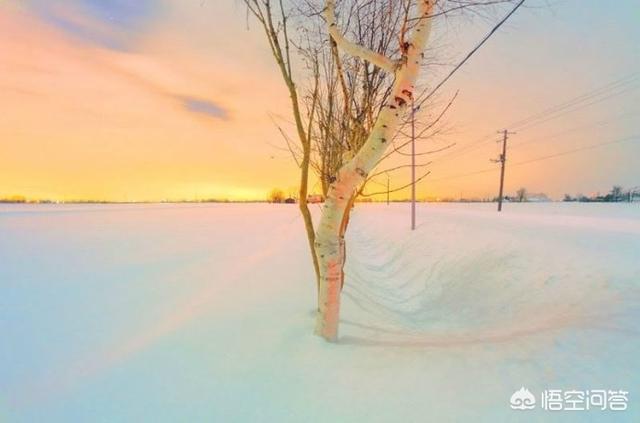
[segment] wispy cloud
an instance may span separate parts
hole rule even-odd
[[[203,114],[211,117],[221,119],[226,121],[229,117],[228,111],[216,104],[210,101],[191,97],[184,97],[180,100],[182,100],[185,108],[191,112]]]
[[[77,0],[80,5],[94,17],[106,23],[128,30],[135,30],[140,24],[145,22],[154,15],[155,11],[158,7],[158,2],[153,2],[149,0],[138,0],[134,1],[128,0]]]
[[[70,0],[58,2],[52,2],[44,0],[31,0],[29,4],[36,15],[45,22],[56,27],[79,40],[106,48],[116,50],[126,51],[130,49],[137,35],[141,33],[152,18],[157,15],[159,5],[150,0]]]

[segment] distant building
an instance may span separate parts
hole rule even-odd
[[[527,194],[527,201],[530,202],[550,202],[552,201],[546,194],[542,193],[530,193],[532,194]]]
[[[308,203],[313,204],[318,203],[322,203],[324,202],[324,198],[322,195],[316,194],[311,194],[313,195],[308,195],[307,200]]]
[[[293,198],[289,197],[284,200],[284,203],[289,204],[295,204],[296,202],[297,201]]]

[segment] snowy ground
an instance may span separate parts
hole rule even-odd
[[[315,288],[301,223],[295,205],[0,206],[0,422],[86,422],[377,421],[400,422],[455,421],[640,421],[640,204],[508,204],[500,217],[491,205],[420,204],[417,231],[407,231],[408,205],[357,205],[350,228],[340,344],[327,344],[312,335]],[[523,385],[537,396],[545,389],[606,389],[630,391],[627,412],[589,412],[514,411],[509,408],[510,395]]]

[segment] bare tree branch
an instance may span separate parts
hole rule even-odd
[[[392,189],[383,191],[380,191],[372,193],[361,193],[360,195],[364,197],[369,197],[384,194],[391,193],[403,190],[414,185],[414,183],[408,183],[406,185]],[[431,172],[429,171],[424,174],[415,180],[415,185],[416,184],[428,176]]]
[[[354,43],[346,39],[346,38],[339,29],[336,22],[335,9],[335,0],[327,0],[325,9],[323,14],[327,22],[328,30],[333,40],[335,41],[339,48],[352,55],[367,61],[392,74],[396,68],[396,64],[390,59],[382,55],[359,44]]]
[[[400,165],[395,167],[383,170],[370,175],[368,179],[387,173],[393,172],[401,169],[408,168],[412,167],[412,165]],[[426,162],[428,163],[414,165],[416,168],[420,168],[428,166],[433,162]]]

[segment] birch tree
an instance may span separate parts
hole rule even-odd
[[[417,14],[414,28],[407,34],[405,25],[399,35],[401,51],[401,57],[395,60],[350,41],[345,37],[336,23],[335,0],[327,0],[324,15],[329,33],[339,49],[367,61],[395,77],[390,96],[378,115],[374,125],[366,141],[353,158],[340,169],[334,182],[330,185],[316,233],[315,246],[320,271],[319,306],[315,332],[329,341],[337,340],[340,308],[340,296],[344,275],[345,248],[344,243],[345,223],[344,218],[358,187],[362,184],[386,151],[389,141],[394,135],[407,108],[412,102],[424,52],[430,36],[433,18],[431,17],[436,0],[417,0],[415,8]]]
[[[336,0],[322,0],[316,14],[301,13],[305,6],[314,10],[314,0],[291,0],[296,7],[287,10],[282,0],[244,0],[249,10],[263,26],[269,45],[290,95],[299,145],[294,149],[299,155],[298,163],[301,169],[300,206],[304,220],[317,278],[318,308],[315,333],[329,341],[337,341],[340,310],[340,295],[344,281],[344,265],[346,257],[345,235],[353,202],[373,173],[377,165],[400,147],[389,147],[406,122],[407,109],[411,109],[435,17],[444,17],[453,12],[485,5],[506,2],[511,0],[344,0],[337,4]],[[304,20],[322,17],[322,23],[329,41],[329,53],[322,52],[331,58],[337,78],[334,85],[326,84],[323,92],[318,55],[307,68],[312,75],[306,101],[306,118],[295,81],[291,53],[292,45],[290,23],[293,15]],[[346,143],[348,154],[320,151],[320,158],[330,160],[332,168],[320,172],[330,176],[323,187],[326,197],[318,223],[314,226],[306,202],[314,133],[322,139],[332,138],[352,140]],[[363,120],[352,122],[353,114],[350,108],[355,97],[356,86],[345,83],[342,54],[361,64],[367,73],[373,68],[380,81],[387,81],[385,88],[373,94],[378,101],[361,102]],[[336,11],[338,4],[343,12],[349,11],[349,7],[362,8],[372,4],[380,6],[381,16],[386,18],[387,26],[364,25],[365,36],[351,38],[340,24],[350,20],[351,15],[339,20]],[[367,41],[381,31],[390,31],[391,37],[383,37],[394,42],[382,46]],[[342,92],[342,112],[334,111],[339,92]],[[397,16],[398,20],[387,18]]]

